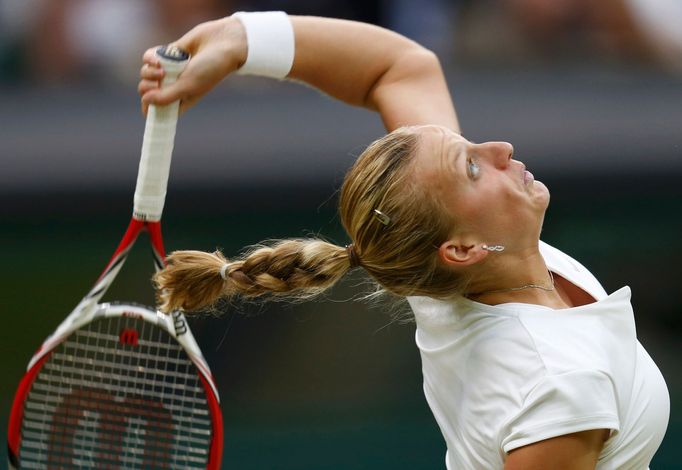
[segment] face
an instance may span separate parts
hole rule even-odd
[[[546,209],[549,201],[549,193],[545,185],[535,179],[522,162],[512,159],[513,149],[510,143],[500,142],[472,143],[453,131],[439,126],[425,126],[417,128],[420,138],[420,147],[415,159],[415,175],[419,184],[423,184],[436,195],[456,223],[456,235],[471,239],[465,243],[501,244],[510,247],[537,243]]]

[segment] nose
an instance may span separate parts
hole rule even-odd
[[[512,144],[505,142],[488,142],[480,145],[484,147],[483,152],[494,164],[498,169],[505,169],[509,164],[512,158],[514,151]]]

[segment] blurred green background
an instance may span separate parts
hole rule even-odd
[[[222,317],[202,316],[192,320],[192,328],[216,376],[225,416],[225,468],[256,469],[442,468],[444,443],[422,396],[419,355],[413,343],[414,325],[393,322],[388,305],[371,306],[357,299],[365,281],[361,276],[353,276],[320,301],[291,305],[278,304],[222,306]],[[646,182],[634,177],[591,180],[558,177],[549,181],[554,201],[547,218],[544,239],[565,249],[592,268],[609,292],[627,283],[632,287],[640,340],[661,367],[672,395],[673,411],[668,434],[652,468],[678,468],[676,445],[682,436],[682,423],[677,413],[682,397],[680,382],[680,306],[676,267],[682,260],[679,252],[665,248],[676,246],[682,226],[678,215],[681,209],[676,180],[660,174]],[[4,315],[3,366],[0,401],[5,419],[14,388],[32,352],[82,296],[99,273],[128,221],[129,193],[64,193],[31,197],[32,214],[14,212],[2,220],[2,310]],[[341,244],[346,240],[337,223],[333,200],[324,203],[324,189],[309,187],[310,200],[285,209],[279,204],[260,200],[231,211],[229,200],[249,199],[249,192],[174,190],[168,199],[165,221],[167,248],[223,249],[231,254],[257,239],[322,233]],[[149,249],[142,238],[107,298],[152,303],[148,277],[152,270]],[[261,188],[257,191],[275,201],[298,193],[302,188],[282,188],[274,195]],[[16,209],[26,203],[9,196],[3,199]]]
[[[682,230],[682,58],[671,42],[660,42],[665,24],[652,31],[651,12],[592,11],[629,2],[470,0],[284,2],[209,0],[177,2],[91,0],[87,2],[0,0],[0,301],[4,326],[0,343],[0,420],[3,435],[14,390],[32,353],[89,289],[112,253],[129,220],[143,128],[134,82],[140,54],[148,45],[173,39],[198,21],[243,9],[284,8],[291,12],[338,16],[384,24],[425,44],[440,54],[466,137],[474,141],[507,140],[515,145],[515,153],[553,193],[542,239],[567,252],[591,269],[609,292],[631,285],[639,338],[661,369],[670,390],[672,409],[668,433],[650,469],[680,469],[678,450],[682,437],[682,348],[681,234]],[[221,314],[193,317],[192,329],[216,377],[225,417],[225,469],[444,469],[444,442],[423,397],[419,355],[414,342],[414,324],[395,321],[395,316],[410,316],[405,303],[368,304],[358,298],[373,287],[357,272],[318,301],[292,305],[280,303],[222,305]],[[308,88],[260,79],[231,78],[180,120],[164,218],[166,249],[222,249],[229,256],[262,239],[319,234],[340,244],[348,243],[336,217],[336,191],[355,156],[384,130],[377,115],[337,103]],[[140,241],[106,299],[152,303],[151,260],[145,239]],[[670,12],[657,18],[682,25],[673,1]]]

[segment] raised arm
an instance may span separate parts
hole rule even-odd
[[[459,132],[459,126],[439,61],[433,53],[414,42],[398,34],[382,28],[362,23],[328,18],[291,16],[295,40],[294,62],[288,78],[302,81],[344,102],[379,112],[388,131],[404,125],[439,124]],[[192,58],[178,82],[162,91],[158,89],[158,80],[163,76],[151,49],[145,53],[139,88],[145,111],[148,104],[165,104],[181,98],[183,110],[191,106],[225,77],[239,68],[245,62],[248,47],[243,26],[238,18],[229,17],[200,24],[174,43],[191,53]]]

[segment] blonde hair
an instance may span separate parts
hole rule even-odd
[[[346,175],[340,194],[339,211],[342,223],[353,244],[354,253],[343,247],[318,239],[299,239],[277,240],[255,246],[234,260],[227,260],[220,252],[176,251],[167,258],[167,267],[154,276],[161,310],[168,311],[176,309],[197,310],[210,306],[220,298],[269,296],[303,299],[315,296],[332,286],[348,272],[357,261],[382,288],[398,296],[423,295],[439,298],[449,298],[462,292],[464,281],[441,264],[438,255],[438,248],[451,232],[453,221],[435,198],[412,177],[413,157],[418,149],[419,137],[414,128],[399,128],[371,144],[362,154]]]

